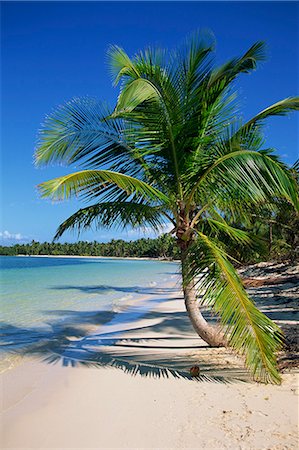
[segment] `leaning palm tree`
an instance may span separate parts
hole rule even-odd
[[[148,48],[131,58],[120,47],[112,46],[108,52],[109,64],[115,85],[121,85],[116,106],[112,109],[96,100],[89,98],[76,98],[60,107],[45,120],[35,155],[37,166],[55,163],[78,166],[81,170],[43,183],[39,186],[42,196],[60,201],[75,195],[88,202],[88,206],[79,210],[59,226],[55,237],[59,238],[66,230],[83,230],[93,225],[97,227],[121,226],[162,228],[165,223],[172,223],[181,257],[185,305],[194,329],[211,346],[227,345],[243,356],[255,379],[263,381],[279,382],[280,378],[276,366],[276,352],[281,347],[283,338],[279,328],[267,317],[258,310],[248,296],[234,267],[228,250],[236,243],[249,246],[256,244],[253,236],[231,224],[246,220],[246,211],[257,205],[275,198],[284,198],[298,209],[298,198],[296,186],[286,167],[270,149],[264,149],[261,129],[264,119],[270,116],[283,115],[299,107],[299,98],[287,98],[263,110],[246,123],[242,123],[238,109],[234,81],[240,74],[251,72],[264,57],[264,44],[258,41],[243,55],[215,68],[213,63],[214,41],[213,36],[196,34],[184,46],[170,53],[165,50]],[[202,316],[202,308],[210,308],[218,318],[218,326],[213,326]]]

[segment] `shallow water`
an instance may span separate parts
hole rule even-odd
[[[53,333],[53,338],[57,338],[57,328],[60,323],[67,322],[71,318],[73,323],[77,321],[88,321],[97,311],[106,312],[105,321],[109,321],[117,309],[128,302],[134,303],[148,295],[153,294],[157,286],[162,285],[175,278],[179,268],[178,263],[142,260],[133,260],[102,258],[23,257],[0,257],[1,269],[1,295],[0,299],[1,321],[1,338],[2,360],[4,355],[7,364],[7,353],[18,355],[18,349],[29,342],[37,342],[45,338],[45,329],[49,338]],[[9,366],[12,360],[9,356]]]

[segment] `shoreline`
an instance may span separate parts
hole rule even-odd
[[[117,306],[113,308],[111,312],[116,314],[119,319],[116,323],[121,330],[123,321],[125,324],[128,316],[133,327],[134,325],[134,321],[150,313],[151,308],[156,304],[163,302],[163,296],[159,298],[164,290],[170,289],[171,290],[174,285],[176,290],[175,295],[179,295],[180,288],[178,287],[179,281],[179,275],[172,275],[171,277],[172,281],[168,280],[163,282],[161,280],[159,283],[152,286],[153,291],[157,291],[153,299],[150,294],[144,294],[139,297],[140,292],[133,292],[131,296],[126,298],[122,297]],[[6,372],[11,371],[23,364],[25,364],[28,357],[19,354],[9,353],[5,353],[0,361],[0,376]],[[78,326],[78,330],[86,331],[82,338],[83,341],[103,327],[99,326],[100,325],[82,323],[82,327]],[[62,326],[65,320],[63,317],[60,322]],[[109,320],[115,324],[115,319]],[[171,293],[166,295],[171,297]],[[93,313],[96,315],[97,311]],[[136,302],[138,303],[136,308]]]

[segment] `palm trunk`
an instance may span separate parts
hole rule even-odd
[[[194,329],[201,338],[212,347],[218,347],[226,345],[225,339],[221,330],[216,326],[209,325],[203,316],[200,310],[196,296],[196,292],[194,286],[190,283],[184,286],[184,297],[186,309],[188,313],[189,317]]]
[[[178,245],[181,251],[182,274],[183,278],[183,288],[185,304],[189,317],[194,329],[201,338],[212,347],[226,346],[226,340],[222,331],[219,327],[208,324],[201,312],[197,299],[195,286],[193,281],[186,283],[184,279],[185,269],[184,271],[188,249],[191,244],[192,237],[184,241],[181,239],[182,233],[179,229],[177,234],[178,240]]]

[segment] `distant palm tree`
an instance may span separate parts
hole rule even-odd
[[[120,47],[112,46],[108,52],[109,62],[115,85],[120,83],[120,93],[114,110],[92,98],[74,99],[59,108],[45,120],[35,155],[37,166],[55,163],[80,166],[82,170],[42,183],[40,189],[43,197],[62,200],[75,195],[94,203],[78,211],[60,225],[55,237],[59,238],[68,229],[82,230],[92,226],[144,226],[159,229],[163,223],[172,223],[181,257],[185,304],[191,321],[198,334],[212,346],[227,345],[245,356],[246,363],[256,380],[279,382],[275,353],[282,345],[282,335],[279,328],[255,307],[246,292],[229,256],[229,248],[236,243],[251,246],[255,240],[247,233],[232,226],[229,218],[244,220],[248,208],[278,197],[284,197],[298,209],[298,198],[296,186],[286,167],[270,149],[262,149],[261,125],[267,116],[282,115],[299,108],[299,98],[287,98],[265,109],[245,124],[241,122],[233,82],[239,74],[251,72],[264,57],[264,44],[258,41],[242,56],[231,60],[218,68],[213,67],[214,38],[209,34],[203,35],[196,34],[181,48],[171,53],[165,50],[148,48],[131,58]],[[208,324],[201,313],[201,307],[210,307],[220,319],[221,327]]]

